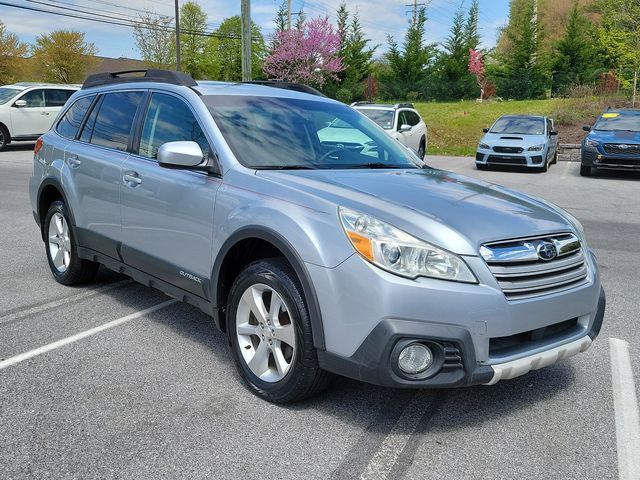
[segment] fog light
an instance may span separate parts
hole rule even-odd
[[[415,374],[423,372],[429,368],[433,362],[433,355],[430,349],[425,345],[418,343],[412,343],[406,347],[400,352],[398,360],[398,366],[404,373],[411,374]]]

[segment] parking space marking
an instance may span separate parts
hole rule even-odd
[[[609,338],[610,349],[612,381],[615,416],[619,480],[636,480],[640,478],[640,425],[636,393],[629,351],[627,342],[616,338]]]
[[[84,299],[124,286],[134,283],[133,280],[128,279],[117,282],[93,289],[84,291],[78,294],[69,296],[61,299],[48,302],[23,309],[18,309],[6,314],[0,316],[0,325],[14,321],[28,316],[37,313],[68,304],[80,300]]]
[[[569,171],[573,163],[572,161],[568,161],[564,162],[561,163],[564,163],[564,167],[562,171],[561,178],[562,180],[566,179],[569,173]]]
[[[0,362],[0,370],[4,369],[24,361],[83,339],[101,332],[118,326],[158,310],[177,303],[177,300],[172,299],[112,321],[62,339],[32,350],[23,353],[6,359]]]
[[[390,473],[414,432],[418,426],[424,414],[425,396],[422,391],[418,391],[407,405],[394,426],[383,441],[380,446],[367,465],[360,477],[360,480],[384,480],[388,478]],[[428,406],[433,406],[429,402]]]

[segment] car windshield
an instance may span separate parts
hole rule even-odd
[[[490,131],[491,133],[502,134],[543,135],[545,130],[545,122],[543,118],[537,117],[501,117],[494,124]]]
[[[594,127],[595,130],[604,131],[625,131],[640,132],[640,115],[636,114],[630,114],[626,115],[623,113],[604,113],[598,120]]]
[[[365,108],[357,110],[372,120],[381,127],[388,130],[393,128],[394,111],[390,110],[374,109],[368,108],[364,109]]]
[[[241,96],[235,95],[215,95],[202,98],[239,162],[246,167],[258,169],[329,169],[352,168],[421,168],[421,163],[413,154],[375,125],[350,107],[332,102],[286,98]]]
[[[0,104],[4,104],[6,103],[19,93],[21,90],[14,88],[4,87],[0,87]]]

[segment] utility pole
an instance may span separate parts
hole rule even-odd
[[[291,8],[291,0],[288,0],[287,7],[287,29],[290,30],[291,30],[292,15]]]
[[[632,108],[635,108],[636,98],[637,83],[638,77],[638,72],[636,69],[634,72],[633,97],[632,95]]]
[[[252,43],[251,33],[250,0],[241,0],[241,14],[242,36],[241,40],[242,44],[242,81],[248,81],[252,80],[251,67],[251,41]]]
[[[405,4],[406,7],[412,7],[413,23],[414,24],[416,23],[417,19],[417,11],[419,6],[426,6],[426,3],[418,3],[418,0],[413,0],[413,4]]]
[[[180,48],[180,38],[179,15],[179,6],[178,1],[180,0],[175,0],[175,18],[176,40],[176,70],[181,71]]]

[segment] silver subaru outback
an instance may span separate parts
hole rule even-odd
[[[453,387],[497,383],[586,350],[600,330],[606,305],[595,256],[587,245],[581,225],[572,215],[544,201],[495,185],[429,167],[365,116],[303,85],[200,82],[178,72],[150,70],[140,77],[105,73],[89,77],[80,91],[73,95],[51,129],[37,141],[29,196],[54,279],[66,285],[89,282],[101,264],[202,309],[227,336],[240,374],[252,392],[272,402],[292,402],[318,393],[335,373],[383,386],[410,388]],[[337,122],[346,127],[339,142],[322,139],[317,132]]]

